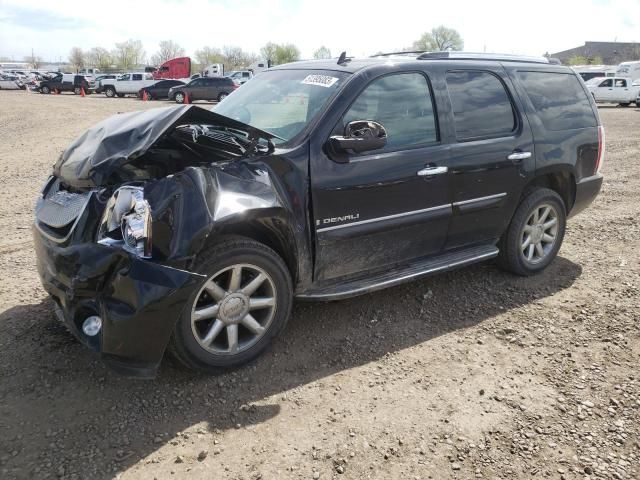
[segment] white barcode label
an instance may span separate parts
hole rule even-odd
[[[301,83],[303,84],[320,86],[328,88],[335,84],[339,78],[330,76],[313,74],[307,76]]]

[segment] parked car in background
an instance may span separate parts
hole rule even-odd
[[[95,81],[97,85],[101,80],[109,79],[113,79],[117,78],[118,75],[114,74],[100,74],[95,77]]]
[[[187,367],[212,372],[250,362],[283,330],[289,317],[293,298],[328,301],[361,295],[423,277],[495,258],[503,269],[525,277],[542,272],[557,258],[570,217],[586,209],[600,191],[605,147],[604,129],[594,100],[575,71],[542,58],[439,52],[406,57],[326,60],[281,65],[260,74],[210,111],[187,105],[119,114],[104,120],[80,136],[59,157],[35,207],[34,241],[39,275],[59,317],[79,339],[119,372],[147,377],[155,375],[166,350]],[[561,264],[536,282],[543,284],[565,267]],[[476,278],[494,273],[488,269],[472,274]],[[516,279],[510,288],[522,288]],[[454,287],[446,278],[443,288]]]
[[[226,74],[225,77],[231,78],[237,85],[241,85],[253,78],[253,73],[247,69],[242,71],[232,71]]]
[[[146,91],[148,100],[164,99],[168,99],[169,90],[174,87],[186,85],[183,81],[179,80],[172,80],[160,80],[153,84],[149,86],[140,89],[138,93],[138,98],[143,98],[145,90]]]
[[[15,90],[24,89],[25,87],[24,83],[15,76],[0,75],[0,90]]]
[[[186,94],[190,101],[198,100],[221,101],[239,87],[229,77],[205,77],[203,78],[198,78],[185,85],[173,87],[168,91],[168,98],[178,103],[184,103]]]
[[[89,80],[84,75],[64,74],[59,73],[50,79],[41,81],[36,90],[43,94],[48,94],[56,91],[61,92],[72,92],[75,94],[80,94],[83,88],[86,95],[90,93],[92,86]]]
[[[614,77],[600,78],[590,79],[586,84],[596,102],[601,103],[616,103],[622,106],[629,106],[636,101],[640,87],[633,86],[631,78]]]
[[[130,73],[125,73],[114,79],[104,79],[100,81],[100,86],[96,89],[96,93],[104,93],[107,97],[112,98],[116,96],[123,97],[128,94],[138,94],[139,90],[155,83],[152,73],[132,72]]]

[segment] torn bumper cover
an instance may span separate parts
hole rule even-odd
[[[44,287],[57,304],[59,315],[74,335],[88,347],[101,354],[105,363],[120,373],[140,377],[153,377],[156,373],[175,324],[193,291],[204,280],[201,275],[161,265],[139,258],[120,249],[98,244],[86,243],[64,247],[50,241],[35,228],[34,237],[37,255],[37,266]],[[88,336],[83,332],[82,325],[86,317],[98,315],[102,321],[102,328],[96,336]]]

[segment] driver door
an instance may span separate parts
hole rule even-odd
[[[449,148],[441,143],[433,94],[429,78],[422,71],[383,75],[369,82],[345,112],[332,134],[342,135],[347,124],[354,121],[368,120],[380,123],[387,131],[387,143],[383,148],[359,153],[345,152],[335,155],[328,151],[311,157],[311,182],[316,244],[315,280],[326,280],[371,270],[381,269],[439,253],[443,247],[452,211],[447,168]]]

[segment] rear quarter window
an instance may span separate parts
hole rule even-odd
[[[587,94],[576,76],[570,73],[519,71],[517,75],[523,87],[542,123],[547,130],[558,131],[598,126],[597,121]]]

